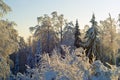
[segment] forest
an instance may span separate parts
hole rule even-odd
[[[79,25],[80,23],[78,19],[76,19],[75,24],[71,21],[65,18],[63,14],[59,14],[57,11],[53,11],[53,12],[49,14],[45,14],[38,17],[36,17],[37,24],[36,25],[32,25],[28,28],[31,34],[27,40],[27,41],[21,36],[19,36],[18,31],[14,28],[18,25],[14,21],[4,20],[4,16],[10,12],[12,11],[11,7],[7,5],[4,1],[5,0],[0,0],[0,80],[120,80],[120,30],[116,28],[120,26],[120,13],[118,16],[118,20],[116,20],[112,17],[110,13],[108,13],[108,18],[104,19],[106,20],[101,20],[100,22],[96,21],[96,17],[94,13],[91,17],[90,21],[91,25],[86,25],[85,24],[84,29],[80,29]]]

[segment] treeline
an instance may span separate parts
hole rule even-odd
[[[107,66],[106,62],[107,62],[114,65],[118,64],[119,60],[116,64],[116,60],[119,55],[119,48],[120,44],[119,43],[120,39],[119,36],[119,32],[116,32],[117,23],[116,22],[114,18],[112,18],[110,14],[106,20],[101,20],[98,25],[98,23],[99,22],[95,21],[95,15],[93,14],[92,18],[90,21],[92,25],[90,27],[87,25],[86,24],[85,29],[81,30],[79,29],[79,25],[77,20],[75,26],[72,22],[68,22],[64,17],[62,14],[58,14],[55,10],[55,12],[52,12],[50,16],[46,14],[42,16],[38,17],[37,16],[37,20],[38,24],[34,26],[29,28],[32,35],[33,36],[30,36],[27,43],[25,43],[24,39],[20,40],[19,46],[20,45],[23,47],[19,48],[19,51],[15,53],[17,55],[12,54],[11,59],[13,59],[15,64],[16,64],[16,67],[14,67],[13,72],[24,72],[25,70],[25,64],[29,65],[31,67],[35,67],[37,66],[40,59],[40,55],[39,57],[38,54],[49,54],[50,57],[55,48],[58,52],[62,56],[60,57],[65,58],[65,53],[61,45],[65,45],[70,47],[71,54],[76,48],[83,48],[85,51],[87,57],[89,57],[89,62],[92,63],[92,59],[95,58],[96,60],[100,60]],[[18,55],[18,59],[17,57]]]
[[[98,23],[95,19],[95,15],[93,14],[92,18],[90,21],[92,25],[91,26],[87,25],[85,26],[83,30],[79,29],[79,25],[78,20],[76,20],[76,24],[74,26],[73,22],[70,22],[65,19],[63,14],[58,14],[56,11],[51,13],[50,15],[45,14],[45,15],[38,17],[37,18],[37,22],[39,23],[34,26],[29,28],[32,35],[33,36],[30,36],[27,42],[25,42],[23,37],[19,36],[17,30],[14,29],[14,26],[16,26],[15,22],[10,21],[8,20],[4,20],[2,19],[4,15],[10,11],[11,11],[11,8],[1,0],[0,1],[0,50],[0,79],[7,79],[10,74],[11,73],[16,74],[20,72],[24,73],[26,69],[26,65],[30,66],[32,68],[36,67],[40,65],[39,62],[42,58],[39,54],[49,54],[49,56],[53,55],[52,52],[53,52],[55,48],[64,60],[66,55],[64,51],[64,46],[61,45],[69,46],[71,54],[76,48],[80,48],[84,49],[87,57],[89,57],[89,62],[92,63],[92,59],[95,58],[96,60],[100,60],[106,65],[108,65],[104,63],[107,62],[114,65],[119,65],[120,54],[119,56],[120,41],[119,32],[116,32],[117,22],[114,18],[113,19],[109,13],[108,19],[102,20]],[[119,23],[120,19],[118,19]]]
[[[109,17],[105,20],[99,22],[99,25],[97,24],[98,22],[96,21],[95,20],[95,15],[93,14],[92,18],[90,21],[92,25],[90,27],[87,25],[88,28],[83,30],[80,30],[79,28],[78,21],[76,21],[76,25],[75,25],[71,22],[67,22],[66,18],[65,20],[62,14],[58,15],[58,13],[56,12],[52,12],[50,16],[46,14],[37,18],[38,23],[39,24],[33,27],[30,27],[30,31],[31,31],[33,35],[32,38],[31,46],[33,50],[33,53],[35,53],[36,47],[38,44],[39,41],[40,45],[41,53],[47,52],[50,56],[54,48],[58,48],[61,53],[62,57],[66,57],[65,56],[64,52],[62,52],[61,45],[66,45],[71,47],[71,50],[74,50],[75,48],[79,48],[81,47],[86,50],[86,56],[88,56],[92,61],[92,57],[95,56],[97,60],[98,59],[102,61],[102,62],[106,62],[106,61],[112,64],[115,64],[115,58],[118,52],[119,46],[119,31],[117,34],[116,30],[117,24],[114,18],[113,19],[109,13]]]

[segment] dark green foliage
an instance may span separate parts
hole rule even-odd
[[[79,25],[78,26],[78,21],[76,20],[75,33],[75,38],[74,45],[77,49],[78,48],[80,47],[79,42],[80,44],[81,40],[79,36],[80,36]]]

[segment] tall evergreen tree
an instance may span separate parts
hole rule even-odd
[[[75,33],[75,40],[74,45],[76,48],[80,47],[79,42],[81,42],[81,40],[79,36],[81,35],[79,29],[78,20],[76,20]]]
[[[99,46],[100,42],[98,36],[99,31],[98,30],[97,22],[95,21],[95,17],[94,13],[90,22],[92,23],[91,29],[90,27],[86,33],[86,34],[85,38],[87,39],[86,46],[86,50],[87,48],[86,53],[86,55],[89,57],[90,61],[90,63],[93,57],[94,54],[96,57],[96,59],[99,55]]]

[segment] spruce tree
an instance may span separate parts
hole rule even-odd
[[[75,33],[75,40],[74,45],[77,49],[78,48],[80,47],[79,42],[81,42],[81,39],[78,37],[81,35],[79,29],[78,20],[76,20]]]
[[[90,27],[86,33],[85,39],[87,39],[86,44],[86,54],[89,58],[91,63],[93,56],[94,55],[95,55],[97,59],[99,56],[99,46],[100,42],[98,36],[99,31],[98,30],[97,22],[95,20],[95,16],[94,13],[90,22],[92,23],[91,29]]]

